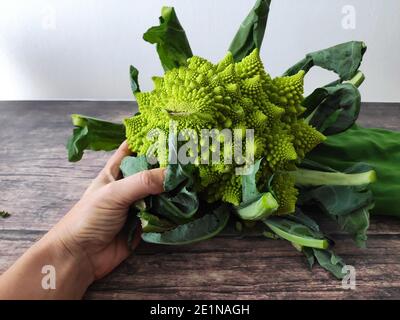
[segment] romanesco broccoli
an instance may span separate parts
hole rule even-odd
[[[279,205],[278,215],[294,212],[297,195],[293,177],[281,172],[296,170],[296,164],[304,158],[305,154],[325,139],[323,135],[298,117],[305,110],[302,106],[304,71],[290,77],[281,77],[273,79],[266,72],[259,55],[260,50],[256,49],[239,63],[235,63],[230,52],[216,65],[202,58],[195,56],[188,60],[187,65],[167,71],[163,77],[153,77],[154,91],[136,93],[140,113],[125,120],[126,132],[130,149],[140,155],[146,155],[154,141],[147,139],[148,132],[156,127],[169,134],[170,120],[174,120],[178,130],[190,129],[200,136],[202,129],[254,129],[254,143],[246,148],[252,148],[257,159],[263,158],[260,170],[257,175],[258,182],[262,187],[274,173],[272,187]],[[210,202],[221,200],[237,205],[241,202],[242,193],[241,177],[235,174],[235,168],[241,165],[234,162],[230,164],[201,164],[201,159],[196,159],[197,175],[200,181],[200,194]],[[168,155],[160,152],[156,154],[161,167],[168,164]],[[233,151],[234,145],[220,145]],[[199,151],[203,142],[200,138]]]

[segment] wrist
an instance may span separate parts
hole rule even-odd
[[[37,244],[38,250],[46,253],[48,257],[49,265],[53,267],[56,273],[56,291],[67,294],[68,299],[74,298],[77,299],[81,298],[89,286],[94,280],[94,271],[86,252],[78,250],[75,250],[67,245],[62,237],[57,234],[56,230],[52,230],[42,238]]]

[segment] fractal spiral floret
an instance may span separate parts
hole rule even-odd
[[[257,177],[261,189],[271,179],[271,186],[279,204],[278,214],[290,213],[294,211],[297,194],[293,179],[287,172],[296,169],[296,165],[305,155],[326,138],[298,116],[305,110],[302,106],[304,71],[290,77],[281,77],[273,79],[267,74],[259,55],[257,48],[240,62],[235,63],[232,54],[228,53],[223,60],[216,65],[202,58],[195,56],[188,60],[187,65],[167,71],[163,77],[153,77],[155,89],[150,92],[141,92],[136,95],[139,106],[139,113],[131,118],[125,120],[126,132],[130,149],[140,155],[146,155],[153,143],[146,135],[153,129],[158,128],[169,134],[171,119],[175,122],[178,130],[192,129],[200,137],[202,129],[254,129],[254,141],[251,147],[256,159],[263,159]],[[239,165],[234,160],[232,164],[202,164],[200,159],[196,159],[197,174],[201,187],[201,195],[209,202],[221,200],[237,205],[242,201],[241,177],[235,174],[235,170]],[[167,154],[157,154],[160,165],[167,165]],[[221,144],[223,148],[232,148],[232,145],[225,146]]]

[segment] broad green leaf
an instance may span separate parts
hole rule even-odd
[[[104,151],[110,151],[118,148],[121,143],[125,140],[125,128],[123,124],[113,123],[90,117],[74,114],[72,117],[72,121],[75,127],[72,135],[67,142],[68,158],[69,161],[74,162],[79,161],[82,157],[85,150]]]
[[[165,71],[181,66],[186,65],[187,59],[193,56],[186,34],[180,23],[173,7],[163,7],[162,10],[160,19],[160,25],[152,27],[143,35],[143,39],[148,42],[156,45],[157,51],[162,65]]]
[[[130,80],[132,93],[135,94],[139,92],[140,92],[139,81],[138,82],[139,71],[135,67],[131,65],[130,68]]]
[[[329,136],[327,140],[307,155],[307,159],[309,159],[337,170],[343,170],[359,162],[364,162],[373,168],[376,172],[378,178],[376,182],[370,185],[375,201],[375,206],[370,213],[377,215],[388,215],[400,217],[400,172],[399,168],[400,158],[400,132],[392,131],[381,129],[370,129],[355,125],[347,131],[336,135]]]
[[[300,70],[304,70],[307,73],[314,65],[334,72],[339,75],[341,81],[349,80],[355,76],[359,68],[367,48],[363,42],[353,41],[341,44],[319,51],[307,54],[305,58],[286,71],[284,75],[289,76],[297,74]]]
[[[336,216],[345,215],[369,205],[373,202],[373,196],[371,191],[363,186],[359,187],[347,186],[323,186],[302,192],[301,196],[299,199],[299,204],[304,204],[313,201],[317,202],[319,206],[323,209],[325,213]]]
[[[258,0],[248,15],[242,23],[231,44],[229,50],[233,55],[234,59],[236,62],[240,61],[249,54],[256,48],[260,49],[263,41],[264,36],[268,18],[271,0]]]
[[[303,116],[307,118],[307,121],[319,131],[326,135],[336,134],[344,131],[351,127],[355,122],[359,115],[361,103],[361,96],[357,87],[349,83],[343,83],[335,86],[318,88],[309,96],[304,100],[303,104],[307,109]]]
[[[127,177],[133,175],[142,171],[150,169],[150,165],[148,163],[146,159],[146,156],[140,156],[136,157],[132,156],[126,156],[122,161],[120,167],[120,169],[124,177]]]
[[[200,218],[185,224],[179,226],[172,230],[161,233],[142,233],[142,239],[147,242],[160,244],[173,245],[179,245],[188,244],[208,239],[213,237],[223,230],[228,221],[230,213],[228,206],[222,205],[211,214],[207,214]]]

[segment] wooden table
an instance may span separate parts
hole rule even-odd
[[[323,226],[333,238],[338,239],[336,250],[347,263],[356,267],[357,275],[357,290],[343,290],[340,282],[319,267],[310,272],[302,255],[284,241],[276,241],[257,236],[241,238],[228,232],[214,239],[193,245],[175,247],[141,244],[134,255],[104,279],[91,286],[85,298],[90,299],[204,299],[260,299],[277,298],[294,299],[391,298],[400,298],[400,219],[373,217],[369,233],[368,250],[356,249],[349,237],[341,232],[328,220],[324,221]],[[87,152],[82,161],[74,164],[67,161],[65,143],[72,130],[69,114],[80,113],[113,121],[118,121],[131,114],[136,107],[133,102],[86,102],[0,102],[0,210],[10,211],[12,218],[0,220],[0,273],[5,270],[39,237],[58,221],[79,198],[92,179],[104,164],[110,154],[103,152]],[[360,121],[363,125],[400,129],[400,105],[367,104],[363,106]]]

